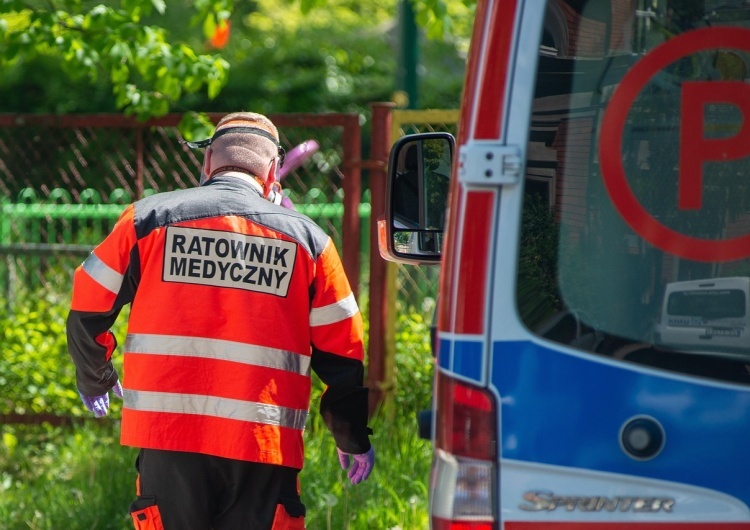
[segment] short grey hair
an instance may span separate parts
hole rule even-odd
[[[213,140],[211,159],[212,174],[226,167],[240,168],[265,181],[268,176],[272,161],[279,156],[278,146],[271,140],[260,135],[243,132],[229,132]],[[227,114],[217,124],[216,131],[233,126],[257,127],[269,133],[278,141],[279,137],[278,130],[271,120],[262,114],[249,112],[238,112]]]

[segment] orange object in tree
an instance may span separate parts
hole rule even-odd
[[[213,48],[220,49],[224,48],[227,44],[229,39],[230,33],[230,20],[221,20],[215,27],[213,35],[211,36],[210,43]]]

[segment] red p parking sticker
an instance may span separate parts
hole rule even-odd
[[[599,154],[602,176],[611,199],[620,214],[632,229],[655,247],[687,259],[699,261],[727,261],[750,257],[750,234],[730,239],[710,239],[695,237],[667,227],[642,205],[632,190],[623,164],[622,149],[623,137],[629,111],[638,95],[650,80],[664,68],[682,58],[695,53],[720,49],[730,49],[750,52],[750,30],[732,27],[712,27],[687,32],[656,47],[634,65],[623,78],[610,100],[602,124]],[[696,81],[684,80],[681,85],[679,164],[677,188],[677,209],[696,212],[702,208],[703,170],[705,162],[729,162],[750,156],[750,84],[742,81]],[[737,133],[729,137],[707,138],[705,108],[713,104],[732,105],[741,115],[741,124]]]

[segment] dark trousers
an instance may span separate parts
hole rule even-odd
[[[192,453],[142,449],[135,464],[139,474],[138,497],[130,509],[136,529],[197,530],[270,530],[274,528],[304,528],[304,506],[300,500],[298,485],[298,470],[288,467],[248,462]]]

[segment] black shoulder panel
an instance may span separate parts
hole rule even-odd
[[[328,240],[328,235],[308,217],[298,212],[274,204],[263,198],[252,185],[234,177],[215,177],[200,187],[156,194],[136,202],[134,206],[134,220],[137,239],[144,238],[155,229],[180,222],[226,216],[241,216],[257,224],[289,236],[296,241],[315,259],[323,252]]]

